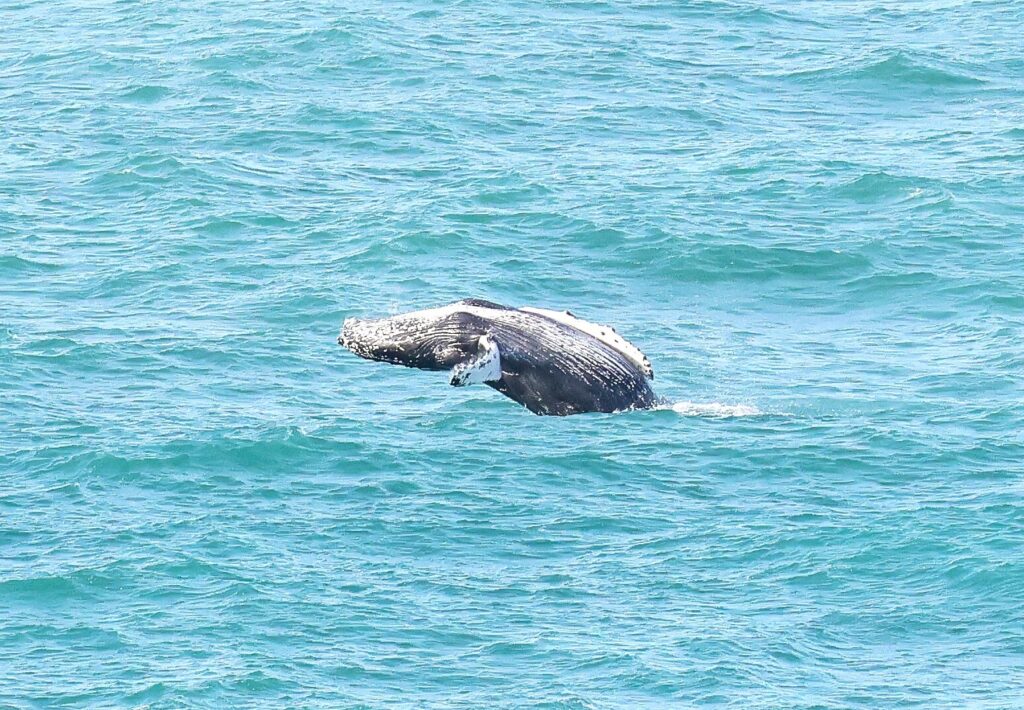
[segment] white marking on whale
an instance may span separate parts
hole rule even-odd
[[[483,335],[478,342],[478,354],[454,366],[449,383],[454,386],[465,386],[470,384],[483,383],[499,380],[502,376],[500,353],[499,348],[488,335]]]

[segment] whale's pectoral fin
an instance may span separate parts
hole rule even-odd
[[[465,386],[471,384],[500,380],[502,376],[500,352],[498,346],[487,334],[479,339],[477,353],[466,360],[456,365],[451,371],[450,382],[451,386]]]

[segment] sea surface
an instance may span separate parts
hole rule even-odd
[[[142,2],[2,0],[0,54],[0,707],[188,708],[1024,708],[1024,5],[1019,0],[583,2]],[[665,408],[643,412],[540,418],[486,387],[450,388],[445,375],[362,361],[335,344],[341,321],[434,306],[467,297],[565,310],[616,328],[651,357]]]

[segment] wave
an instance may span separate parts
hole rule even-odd
[[[897,84],[914,84],[932,86],[981,85],[985,81],[967,73],[940,66],[933,66],[902,52],[897,53],[883,60],[872,63],[851,72],[850,75],[854,77],[868,79]]]
[[[873,267],[871,257],[859,251],[850,251],[824,247],[810,248],[782,245],[761,246],[737,242],[720,243],[688,249],[680,249],[667,242],[630,249],[631,262],[637,264],[649,264],[651,268],[678,279],[706,283],[726,280],[747,279],[763,281],[783,277],[822,279],[854,278],[870,271]]]
[[[171,94],[172,90],[166,86],[145,84],[127,87],[121,95],[122,100],[133,103],[144,104],[148,104],[157,103]]]
[[[39,261],[14,255],[0,255],[0,275],[5,271],[20,272],[29,272],[33,273],[57,271],[61,269],[61,265],[48,262]]]
[[[984,85],[986,81],[971,74],[966,67],[953,67],[949,62],[936,58],[924,58],[899,51],[884,58],[874,56],[854,65],[839,65],[790,73],[785,78],[809,80],[822,80],[874,84],[897,87],[921,86],[926,87],[967,87]]]
[[[936,180],[912,176],[899,175],[883,171],[876,171],[864,174],[834,187],[831,194],[835,197],[861,203],[914,203],[914,205],[944,203],[950,199],[948,190],[944,184]]]

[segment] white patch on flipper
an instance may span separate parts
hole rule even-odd
[[[450,380],[451,386],[463,386],[499,380],[502,375],[500,353],[498,346],[488,335],[483,335],[478,342],[478,353],[473,357],[455,366],[452,370]]]
[[[558,311],[529,307],[521,307],[521,311],[542,315],[588,334],[616,350],[637,365],[649,379],[654,379],[653,368],[647,356],[635,346],[620,336],[612,327],[588,322],[577,317],[567,311]]]

